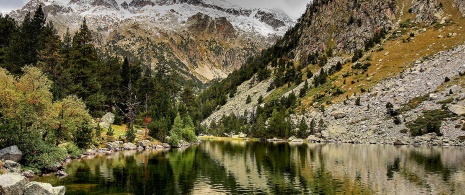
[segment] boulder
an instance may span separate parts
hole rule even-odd
[[[169,144],[165,143],[164,143],[161,145],[165,148],[171,148],[171,146]]]
[[[57,162],[55,165],[48,169],[48,171],[52,172],[56,172],[63,169],[63,165],[62,164]]]
[[[131,143],[124,143],[123,146],[124,150],[137,150],[138,148],[135,144]]]
[[[331,124],[328,126],[328,130],[331,135],[338,135],[345,134],[347,131],[347,129],[343,126],[335,124]]]
[[[438,97],[438,95],[433,93],[431,94],[429,94],[429,99],[432,100],[436,100]]]
[[[60,170],[56,172],[55,175],[61,178],[66,177],[69,175],[64,171]]]
[[[12,173],[8,174],[0,175],[0,194],[5,195],[19,195],[23,194],[23,189],[27,182],[27,179],[23,176],[17,173]]]
[[[136,144],[140,147],[143,147],[144,149],[148,149],[152,148],[152,143],[148,140],[144,140],[137,143],[139,144]]]
[[[17,162],[19,162],[20,161],[22,157],[22,153],[16,145],[1,149],[0,152],[0,159],[7,160],[11,160]]]
[[[314,135],[310,135],[309,137],[308,135],[307,141],[313,143],[318,142],[321,140],[319,138]]]
[[[341,110],[338,110],[334,112],[330,115],[333,116],[337,121],[337,119],[341,119],[347,116],[347,114]]]
[[[136,133],[140,135],[143,135],[144,133],[145,132],[141,130],[137,130]]]
[[[451,105],[448,107],[451,112],[457,115],[462,116],[460,115],[465,115],[465,106],[461,105]]]
[[[399,140],[397,140],[392,144],[395,145],[406,145],[403,141]]]
[[[111,124],[113,124],[115,119],[115,115],[112,113],[106,113],[101,119],[101,123],[100,121],[99,125],[104,128],[109,128]]]
[[[22,174],[23,176],[30,179],[30,178],[34,178],[35,177],[35,173],[31,170],[26,170],[28,171],[24,171]]]
[[[35,182],[31,182],[25,185],[24,195],[64,195],[65,193],[65,187],[63,186],[54,187],[50,184],[46,183]]]
[[[96,150],[92,149],[88,149],[82,154],[87,155],[94,155],[98,152]]]
[[[122,147],[119,141],[115,142],[108,142],[106,145],[107,149],[112,150],[118,150]]]
[[[21,165],[18,163],[14,161],[8,160],[7,160],[3,163],[5,163],[4,167],[11,172],[20,173],[21,171]]]

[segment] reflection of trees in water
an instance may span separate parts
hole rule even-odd
[[[448,194],[465,190],[464,182],[465,178],[464,169],[465,149],[458,148],[394,147],[396,146],[370,145],[306,144],[299,146],[290,146],[286,144],[274,144],[255,142],[204,142],[199,146],[195,146],[182,150],[144,152],[129,156],[122,153],[86,160],[74,161],[65,169],[71,176],[61,180],[46,180],[56,185],[67,185],[67,194],[89,193],[102,194],[126,192],[136,194],[188,194],[197,193],[204,194],[210,192],[240,194],[249,193],[282,194],[308,193],[331,194],[347,193],[358,194],[413,194],[435,192]]]

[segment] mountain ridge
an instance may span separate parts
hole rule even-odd
[[[96,45],[104,52],[116,56],[130,55],[130,59],[139,59],[144,63],[154,68],[158,62],[158,56],[168,57],[176,70],[187,79],[205,83],[217,78],[224,78],[232,71],[240,67],[249,56],[269,46],[289,28],[294,24],[294,20],[285,14],[263,9],[246,9],[221,1],[160,1],[140,0],[126,1],[104,0],[31,0],[22,9],[11,12],[10,16],[19,20],[28,12],[42,5],[48,20],[53,22],[62,36],[69,26],[71,32],[78,29],[81,22],[85,18],[96,39]],[[202,32],[197,31],[191,32],[192,24],[211,21],[216,21]],[[205,51],[203,56],[190,55],[193,59],[181,52],[187,48],[198,51]],[[192,17],[200,13],[211,18],[203,21],[201,17]],[[167,46],[162,49],[157,49],[151,46],[160,44]],[[215,42],[214,48],[208,43]],[[140,52],[144,50],[149,51],[146,53]]]

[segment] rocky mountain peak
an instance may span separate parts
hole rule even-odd
[[[188,19],[189,29],[195,32],[200,34],[203,33],[216,35],[220,37],[229,38],[233,38],[236,36],[235,33],[236,31],[233,26],[227,19],[226,17],[213,18],[207,15],[203,14],[199,12]]]

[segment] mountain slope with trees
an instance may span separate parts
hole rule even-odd
[[[251,59],[242,68],[204,92],[198,97],[210,107],[204,106],[204,116],[209,116],[201,123],[207,127],[207,134],[246,132],[252,136],[272,138],[273,136],[286,138],[291,135],[298,135],[302,138],[312,135],[318,140],[337,140],[347,142],[378,143],[393,142],[399,139],[414,140],[409,136],[418,136],[432,131],[423,129],[421,134],[411,133],[417,131],[412,125],[418,115],[410,116],[388,116],[383,121],[377,113],[384,113],[386,101],[379,98],[380,87],[385,81],[402,79],[406,73],[422,62],[428,67],[435,61],[443,61],[445,70],[456,67],[449,75],[447,71],[441,71],[434,77],[417,77],[424,82],[432,84],[429,79],[446,84],[444,77],[460,80],[461,70],[454,60],[443,57],[460,53],[465,37],[461,30],[464,23],[463,13],[460,9],[460,2],[454,1],[344,1],[340,0],[326,1],[321,0],[309,5],[306,12],[294,27],[272,47],[262,52],[261,56]],[[436,128],[440,128],[442,133],[459,142],[458,138],[465,134],[459,131],[463,125],[455,112],[447,108],[456,104],[462,105],[460,98],[444,104],[445,111],[452,114],[441,119],[441,123],[435,123]],[[427,96],[431,93],[441,93],[433,90],[440,85],[434,84],[432,88],[424,89],[421,85],[422,92],[410,91],[401,85],[397,85],[403,93],[392,94],[403,97],[390,99],[396,110],[414,100],[416,96]],[[284,124],[279,133],[273,130],[277,115],[272,113],[279,113],[285,117],[279,120]],[[232,118],[240,122],[241,128],[228,128]],[[369,136],[363,139],[359,137],[368,132]],[[460,96],[462,89],[458,88],[459,92],[453,94]],[[418,103],[411,110],[417,110]],[[403,124],[396,126],[395,121]],[[285,127],[287,122],[291,128]],[[353,109],[353,105],[360,109]],[[339,134],[350,135],[346,137]]]

